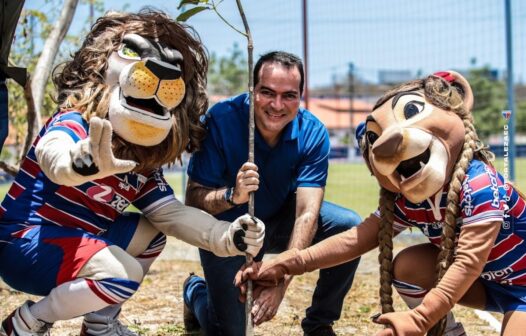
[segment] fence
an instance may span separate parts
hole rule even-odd
[[[394,84],[440,70],[453,69],[465,74],[484,68],[491,84],[486,90],[477,90],[475,98],[480,108],[492,109],[491,120],[481,121],[479,126],[489,128],[485,139],[498,154],[503,154],[502,145],[504,137],[502,110],[509,109],[506,90],[508,70],[513,67],[514,101],[514,115],[519,114],[518,125],[524,129],[526,110],[526,2],[519,0],[468,0],[462,1],[448,0],[426,1],[409,0],[343,1],[312,0],[298,1],[266,0],[266,1],[244,1],[245,10],[254,37],[256,57],[266,51],[279,49],[293,52],[306,58],[310,100],[335,98],[340,100],[340,106],[332,110],[347,115],[360,102],[372,104],[382,92]],[[209,50],[217,54],[228,53],[234,42],[244,47],[245,39],[223,24],[212,12],[191,18],[189,23],[195,27]],[[336,136],[332,154],[339,160],[355,150],[349,140],[357,120],[350,116],[341,118],[342,126],[330,132]],[[233,2],[222,2],[222,14],[233,23],[241,25],[237,9]],[[526,175],[520,158],[515,168],[516,180],[521,188],[526,190]],[[353,193],[362,190],[357,180],[351,180],[332,186]],[[521,143],[516,152],[522,156],[526,139],[519,134],[512,138]],[[500,85],[502,89],[497,97],[492,89]],[[306,8],[307,25],[303,25],[303,8]],[[510,18],[506,20],[506,4],[510,5]],[[507,44],[506,35],[509,27],[511,44]],[[310,109],[316,114],[316,105],[311,103]],[[503,168],[502,160],[497,160],[497,166]],[[342,202],[350,205],[349,199]]]

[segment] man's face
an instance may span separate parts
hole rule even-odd
[[[255,120],[257,128],[267,142],[272,144],[277,139],[287,124],[296,117],[300,103],[300,75],[299,70],[295,67],[287,68],[278,63],[266,63],[262,65],[259,74],[259,80],[255,88],[254,102]]]

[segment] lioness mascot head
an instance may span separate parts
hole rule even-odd
[[[74,109],[82,112],[87,121],[93,116],[110,119],[113,129],[113,150],[116,157],[139,162],[135,172],[146,172],[175,162],[185,150],[191,152],[197,149],[205,131],[198,118],[205,113],[208,106],[206,91],[207,54],[195,31],[186,25],[174,21],[163,13],[148,9],[135,14],[111,12],[98,19],[87,36],[81,48],[73,55],[73,59],[58,70],[53,80],[58,89],[58,101],[60,110]]]
[[[380,184],[380,205],[381,225],[379,234],[380,254],[380,294],[383,313],[394,311],[391,294],[392,272],[392,247],[394,202],[397,194],[401,194],[411,202],[417,204],[429,199],[434,200],[436,194],[447,188],[447,204],[439,258],[437,266],[438,282],[452,262],[455,243],[455,228],[459,210],[459,196],[465,174],[471,160],[475,157],[489,164],[494,156],[483,147],[474,128],[471,111],[474,101],[471,87],[464,77],[453,71],[437,72],[426,78],[405,83],[387,93],[381,97],[366,120],[365,129],[361,132],[360,145],[367,165]],[[439,335],[444,324],[436,326],[435,335]]]

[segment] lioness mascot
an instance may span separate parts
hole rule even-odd
[[[205,131],[198,121],[207,108],[206,84],[207,56],[199,39],[192,29],[174,21],[161,12],[146,10],[135,14],[112,12],[97,20],[82,46],[54,77],[58,92],[58,110],[44,126],[21,165],[20,171],[1,205],[0,224],[0,275],[7,284],[18,290],[45,297],[36,303],[28,301],[5,318],[1,326],[0,335],[48,335],[53,322],[84,316],[80,335],[137,335],[118,322],[121,305],[135,293],[152,263],[166,244],[166,235],[171,235],[221,256],[257,254],[263,242],[265,225],[260,221],[245,214],[232,223],[219,221],[204,212],[184,205],[175,198],[174,193],[163,177],[161,166],[174,163],[184,151],[192,152],[198,148]],[[141,212],[125,212],[130,203]]]
[[[259,286],[271,286],[282,280],[285,274],[299,274],[316,269],[330,267],[353,259],[379,246],[382,314],[374,318],[375,322],[387,326],[376,335],[414,336],[427,334],[455,336],[466,335],[463,326],[455,321],[450,311],[456,303],[471,307],[504,314],[502,335],[523,335],[526,321],[526,210],[525,197],[499,174],[491,164],[492,154],[483,147],[474,128],[471,111],[474,100],[471,88],[464,77],[454,71],[445,71],[403,85],[387,93],[378,101],[359,135],[362,151],[367,165],[381,187],[379,209],[358,226],[303,250],[288,251],[273,260],[257,263],[238,273],[236,282],[245,291],[244,281],[249,278],[255,280],[254,294]],[[411,227],[419,228],[430,243],[407,247],[392,260],[392,237]],[[393,312],[391,284],[411,309],[403,312]]]

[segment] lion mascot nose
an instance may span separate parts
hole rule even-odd
[[[150,70],[158,79],[163,80],[175,80],[181,77],[181,65],[173,65],[169,63],[153,58],[148,58],[145,64],[146,68]]]

